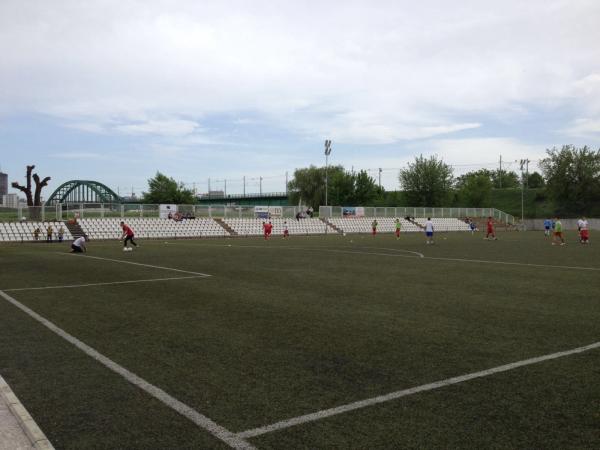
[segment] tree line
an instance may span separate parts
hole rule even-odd
[[[548,149],[545,158],[538,163],[542,173],[535,172],[521,175],[514,171],[479,169],[455,177],[453,167],[436,156],[418,156],[398,173],[399,190],[389,192],[378,186],[374,178],[365,171],[348,171],[341,165],[331,166],[327,168],[313,166],[296,169],[288,186],[289,204],[301,204],[317,208],[325,203],[325,180],[327,176],[329,205],[350,206],[363,206],[490,207],[492,191],[500,189],[506,190],[535,189],[540,192],[540,197],[550,199],[553,203],[554,213],[565,214],[600,214],[600,150],[593,150],[586,146],[579,148],[569,145]],[[149,190],[144,195],[142,201],[146,203],[164,203],[191,204],[195,202],[194,193],[181,184],[159,172],[149,181]]]
[[[538,189],[541,198],[548,198],[554,203],[554,213],[567,214],[600,214],[600,150],[593,150],[586,146],[579,148],[568,144],[559,148],[554,147],[546,151],[546,157],[539,162],[541,171],[521,175],[513,171],[480,169],[455,177],[453,168],[436,156],[425,157],[421,154],[398,173],[399,190],[387,192],[376,184],[375,179],[363,171],[356,173],[347,171],[341,166],[330,167],[328,181],[328,204],[344,206],[360,205],[364,206],[489,207],[492,191],[496,189]],[[316,208],[325,203],[325,168],[312,166],[295,170],[294,176],[288,187],[292,205],[300,202]]]

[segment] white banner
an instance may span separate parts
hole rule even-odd
[[[174,215],[177,211],[177,205],[173,204],[160,204],[159,207],[159,217],[164,219],[169,218],[169,214]]]

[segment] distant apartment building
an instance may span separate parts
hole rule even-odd
[[[12,194],[6,194],[1,196],[2,198],[2,206],[3,206],[7,208],[17,209],[19,206],[19,200],[20,202],[18,195],[16,194],[10,193]]]
[[[8,194],[8,175],[5,173],[0,172],[0,199],[3,196]]]

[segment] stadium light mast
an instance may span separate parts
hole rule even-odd
[[[326,167],[325,186],[326,190],[325,195],[325,206],[328,206],[328,158],[331,152],[331,147],[332,141],[330,140],[325,140],[325,149],[324,153],[326,157]]]

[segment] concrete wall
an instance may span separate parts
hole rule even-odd
[[[544,230],[544,219],[525,219],[524,222],[526,226],[527,230]],[[577,230],[577,223],[579,219],[561,219],[561,221],[565,230]],[[600,230],[600,219],[587,219],[591,230]]]

